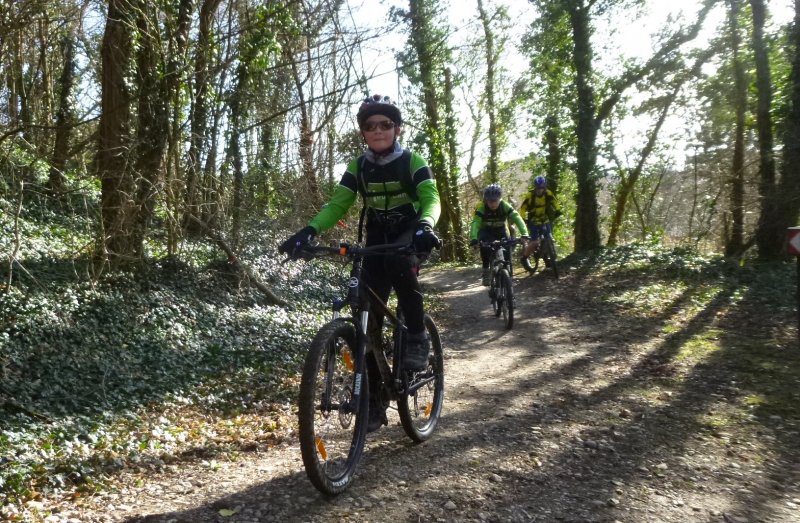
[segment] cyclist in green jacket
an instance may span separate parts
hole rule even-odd
[[[470,226],[470,246],[477,247],[482,242],[488,242],[509,237],[507,222],[511,221],[515,224],[522,239],[527,239],[528,232],[525,222],[512,205],[502,199],[502,188],[497,184],[492,184],[483,189],[483,200],[477,207]],[[491,273],[490,269],[492,250],[488,247],[481,247],[480,251],[482,262],[482,284],[486,286],[490,285]],[[510,253],[507,249],[506,256],[510,261]]]
[[[316,236],[333,227],[355,202],[360,192],[365,202],[365,217],[366,247],[408,241],[417,253],[428,253],[441,244],[433,229],[440,214],[440,200],[432,171],[421,156],[403,148],[398,141],[401,134],[402,117],[400,110],[389,97],[376,94],[363,100],[357,114],[357,121],[367,148],[363,154],[349,163],[330,200],[308,224],[281,244],[279,251],[293,256]],[[430,347],[430,340],[424,326],[423,294],[418,279],[418,259],[412,256],[384,255],[364,258],[364,281],[386,302],[393,287],[407,327],[406,353],[403,359],[405,370],[418,371],[427,367]],[[387,422],[385,412],[388,402],[380,402],[380,375],[371,353],[367,362],[370,381],[370,408],[368,430],[375,430]],[[373,313],[376,325],[382,325],[382,319]]]

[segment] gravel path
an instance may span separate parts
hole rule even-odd
[[[518,315],[513,331],[507,331],[491,313],[486,290],[478,285],[478,268],[429,271],[424,282],[440,292],[446,307],[437,319],[446,352],[446,396],[442,420],[433,439],[416,446],[404,434],[395,411],[390,411],[390,425],[370,435],[356,480],[348,492],[331,500],[318,493],[306,479],[294,433],[267,451],[242,453],[236,460],[211,462],[193,461],[122,481],[128,486],[117,493],[101,495],[50,520],[153,522],[386,521],[401,522],[454,521],[799,522],[800,514],[800,437],[791,423],[772,428],[747,419],[735,433],[710,430],[699,419],[725,407],[728,381],[713,369],[697,368],[681,375],[665,358],[674,339],[652,326],[610,317],[592,301],[591,290],[578,275],[568,274],[557,282],[541,274],[517,279]]]

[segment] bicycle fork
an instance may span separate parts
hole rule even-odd
[[[361,403],[360,399],[365,384],[366,370],[366,359],[367,323],[369,316],[369,310],[361,310],[359,313],[359,320],[356,325],[357,329],[356,339],[357,353],[355,360],[353,391],[353,396],[349,408],[350,412],[357,414],[360,408]]]
[[[335,320],[341,317],[341,310],[348,304],[352,306],[357,313],[357,317],[350,320],[356,328],[355,351],[348,366],[353,365],[353,374],[352,395],[349,400],[342,403],[339,408],[343,413],[356,415],[359,411],[361,403],[360,399],[365,385],[366,369],[367,326],[369,318],[369,308],[367,303],[362,303],[359,291],[362,265],[361,260],[355,260],[353,266],[348,284],[348,294],[346,299],[335,298],[332,305],[332,319]]]

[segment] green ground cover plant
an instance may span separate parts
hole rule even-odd
[[[65,235],[59,217],[41,214],[18,217],[14,225],[7,214],[1,220],[4,230],[20,229],[13,281],[0,292],[0,506],[9,506],[45,495],[88,492],[107,487],[118,469],[133,467],[158,467],[193,456],[231,455],[242,450],[273,444],[292,423],[286,420],[305,343],[326,316],[329,302],[345,275],[340,267],[327,264],[281,264],[270,236],[253,242],[243,255],[257,273],[290,303],[287,307],[273,306],[206,244],[194,245],[190,261],[153,260],[134,272],[108,273],[92,279],[89,259],[67,256],[91,236],[88,228]],[[0,268],[0,281],[8,282],[9,266]],[[6,234],[3,247],[11,245]]]

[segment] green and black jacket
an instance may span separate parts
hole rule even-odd
[[[427,222],[432,228],[436,223],[441,212],[439,195],[432,172],[423,158],[415,153],[405,150],[402,155],[383,165],[372,162],[363,155],[351,161],[329,201],[323,208],[309,223],[319,234],[335,226],[355,202],[359,193],[364,197],[366,208],[367,230],[378,228],[390,233],[413,227],[419,221]]]
[[[470,227],[470,240],[477,240],[481,231],[488,231],[494,237],[500,238],[508,236],[508,230],[507,223],[510,219],[515,224],[521,236],[528,236],[528,231],[525,222],[517,211],[507,201],[501,200],[499,206],[494,210],[489,209],[485,202],[481,202],[476,209]]]

